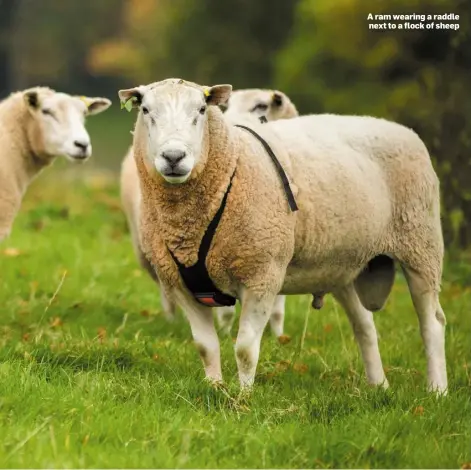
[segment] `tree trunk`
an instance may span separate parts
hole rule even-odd
[[[18,0],[0,0],[0,97],[3,97],[12,91],[12,84],[10,83],[11,71],[11,65],[13,53],[12,43],[11,39],[14,32],[14,19],[16,8],[18,5]]]

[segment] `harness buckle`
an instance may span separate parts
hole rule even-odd
[[[208,307],[213,307],[232,306],[236,304],[236,299],[230,296],[223,293],[217,292],[201,292],[199,293],[195,293],[193,294],[196,300],[201,304]]]

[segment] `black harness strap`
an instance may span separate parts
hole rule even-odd
[[[215,233],[225,208],[228,195],[231,189],[233,174],[220,206],[215,216],[207,228],[198,251],[198,260],[193,266],[187,267],[180,263],[169,248],[169,251],[178,268],[180,274],[187,288],[193,295],[196,301],[208,307],[233,306],[236,302],[236,298],[222,292],[215,286],[209,275],[206,265],[206,259]],[[235,125],[248,131],[260,141],[272,160],[282,181],[291,211],[297,211],[298,208],[287,177],[285,172],[274,153],[266,141],[259,135],[251,129],[242,125]],[[260,119],[262,123],[267,122],[263,115]]]
[[[276,156],[266,141],[257,133],[253,130],[246,126],[238,124],[235,126],[246,130],[259,140],[272,160],[279,175],[282,181],[283,185],[288,201],[291,211],[294,212],[298,210],[298,207],[296,203],[295,198],[290,186],[289,181],[283,168]]]
[[[230,191],[232,183],[232,177],[217,213],[207,228],[198,251],[198,260],[193,266],[187,267],[180,263],[170,249],[169,251],[178,267],[181,276],[187,288],[193,295],[198,302],[206,306],[212,307],[227,306],[233,306],[236,302],[235,298],[222,292],[215,286],[208,273],[206,266],[206,260],[214,234],[224,211],[228,195]]]

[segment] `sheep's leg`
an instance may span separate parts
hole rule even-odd
[[[218,324],[221,330],[224,335],[229,335],[231,331],[235,316],[236,311],[235,310],[235,306],[226,306],[224,307],[220,307],[216,309]]]
[[[248,388],[252,386],[254,381],[256,369],[259,357],[261,339],[265,328],[268,322],[275,300],[275,295],[268,295],[262,298],[247,290],[242,297],[242,309],[239,324],[239,328],[235,348],[240,383],[243,388]]]
[[[372,312],[365,309],[361,303],[353,285],[350,285],[334,293],[334,294],[345,310],[352,326],[355,337],[360,349],[364,364],[368,382],[373,385],[381,385],[386,389],[388,386],[388,382],[384,373],[378,345],[378,340]]]
[[[167,321],[171,322],[175,320],[176,312],[176,304],[172,300],[167,297],[161,284],[160,285],[160,298],[163,312],[165,317]]]
[[[218,336],[214,324],[212,308],[201,305],[183,294],[177,297],[190,324],[191,329],[194,342],[202,360],[205,370],[206,378],[213,382],[222,382],[222,375],[220,357],[220,348]]]
[[[5,239],[7,239],[10,233],[10,228],[6,228],[0,227],[0,242],[1,242]]]
[[[427,282],[426,277],[417,271],[403,265],[403,267],[412,299],[419,321],[421,333],[425,348],[427,358],[428,380],[428,387],[430,391],[435,391],[441,393],[446,393],[447,387],[446,357],[445,354],[445,329],[446,321],[445,316],[439,301],[438,292],[430,287],[430,282]]]
[[[20,197],[16,198],[13,196],[15,192],[14,188],[8,187],[7,181],[0,181],[4,188],[4,198],[2,198],[2,209],[0,212],[0,242],[8,238],[10,234],[15,217],[19,209],[21,201]],[[11,193],[13,199],[9,199],[5,196],[10,193]]]
[[[285,310],[285,296],[279,294],[275,299],[270,319],[270,325],[272,333],[277,337],[281,336],[283,334]],[[222,333],[229,336],[234,320],[236,311],[234,306],[229,307],[221,307],[217,309],[217,313],[218,323]]]
[[[277,337],[280,337],[283,333],[284,326],[285,308],[285,295],[278,295],[275,299],[272,311],[270,318],[270,325],[272,333]]]

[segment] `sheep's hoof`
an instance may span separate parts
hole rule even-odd
[[[247,401],[252,396],[254,389],[253,384],[251,385],[242,385],[239,391],[238,397],[237,397],[239,402],[243,401]]]
[[[213,388],[219,390],[226,390],[227,388],[225,383],[222,379],[218,379],[209,377],[205,377],[205,380],[208,385]]]

